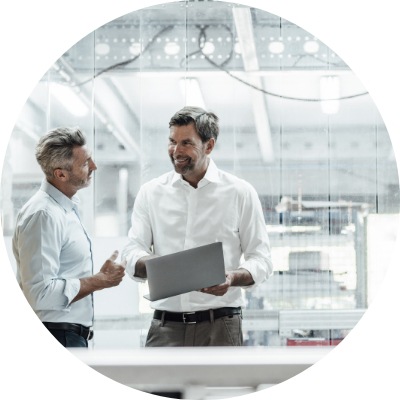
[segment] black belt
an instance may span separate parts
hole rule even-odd
[[[181,322],[187,324],[195,324],[201,322],[209,321],[223,317],[237,315],[242,315],[241,307],[225,307],[211,310],[200,311],[194,312],[185,312],[181,313],[171,312],[159,310],[155,310],[153,317],[155,319],[167,321]]]
[[[87,340],[91,340],[93,337],[93,330],[91,330],[91,328],[84,326],[80,324],[70,323],[59,323],[47,322],[43,322],[44,326],[45,326],[50,330],[62,330],[75,332]]]

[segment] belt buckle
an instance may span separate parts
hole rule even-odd
[[[186,315],[192,315],[196,313],[194,312],[185,312],[187,313],[182,313],[182,317],[184,325],[185,324],[196,324],[196,321],[186,321]]]

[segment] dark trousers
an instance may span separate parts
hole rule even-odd
[[[87,348],[88,346],[88,342],[85,338],[74,332],[66,330],[54,329],[48,329],[51,334],[65,347],[80,347]]]

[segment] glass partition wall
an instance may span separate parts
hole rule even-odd
[[[37,85],[25,105],[12,133],[3,170],[1,200],[4,234],[12,265],[15,269],[10,242],[18,209],[40,186],[42,174],[34,158],[34,147],[40,136],[57,125],[80,126],[86,134],[98,167],[91,187],[80,191],[81,214],[94,242],[95,269],[115,250],[124,248],[130,223],[130,214],[140,185],[172,168],[167,155],[168,122],[173,113],[185,105],[198,105],[216,113],[220,117],[221,133],[212,157],[219,167],[249,181],[256,189],[261,200],[271,244],[275,272],[269,280],[254,290],[245,292],[244,328],[245,344],[251,346],[322,345],[339,343],[357,322],[374,297],[384,273],[398,227],[399,201],[398,173],[390,139],[380,115],[366,89],[342,59],[309,32],[275,15],[238,4],[210,2],[176,2],[147,8],[121,17],[104,25],[81,40],[52,65]],[[95,293],[95,347],[138,347],[143,345],[151,316],[148,302],[142,297],[147,288],[126,277],[119,287]]]

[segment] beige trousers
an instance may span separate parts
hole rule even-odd
[[[242,319],[240,315],[234,315],[216,319],[212,322],[207,321],[194,324],[186,324],[179,322],[164,321],[153,319],[147,336],[146,347],[193,346],[242,346],[243,342],[242,325]]]

